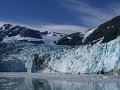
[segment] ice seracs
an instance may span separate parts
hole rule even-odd
[[[42,45],[24,44],[25,43],[17,44],[16,43],[15,48],[14,52],[16,52],[11,54],[7,57],[3,59],[5,60],[2,61],[13,60],[18,60],[25,64],[26,69],[27,67],[27,72],[31,73],[31,69],[33,65],[34,54],[37,54],[42,57],[46,54],[50,54],[49,57],[45,57],[49,59],[49,63],[48,61],[47,66],[48,67],[44,66],[46,67],[42,69],[39,67],[36,68],[37,71],[35,72],[44,73],[70,73],[74,74],[87,73],[87,74],[92,73],[90,74],[94,73],[98,74],[99,73],[110,73],[114,74],[114,72],[119,74],[120,66],[120,37],[116,38],[118,39],[113,40],[108,43],[97,43],[93,45],[88,44],[88,45],[77,46],[74,48],[73,48],[66,46],[47,45]],[[47,64],[43,64],[44,65],[46,65]],[[20,50],[19,52],[17,51]],[[43,62],[44,63],[47,61]],[[44,61],[44,58],[43,59]]]
[[[120,53],[120,37],[118,37],[118,38],[108,43],[105,43],[105,44],[95,44],[94,46],[91,46],[92,45],[78,46],[79,47],[73,48],[74,49],[66,50],[65,52],[60,52],[60,53],[57,53],[53,55],[52,59],[51,60],[49,65],[49,67],[51,67],[52,68],[52,70],[50,70],[48,67],[47,69],[42,72],[50,72],[50,73],[53,73],[55,70],[56,72],[61,72],[61,73],[73,73],[76,74],[76,73],[107,73],[108,72],[109,73],[112,70],[114,71],[115,69],[118,69],[119,70],[120,69],[120,54],[119,53]],[[54,71],[51,71],[54,70]],[[118,73],[119,73],[119,72]]]

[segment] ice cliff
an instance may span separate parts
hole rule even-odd
[[[108,43],[100,44],[99,43],[92,46],[91,45],[79,46],[72,49],[67,50],[59,53],[55,53],[53,54],[50,62],[48,67],[53,68],[51,69],[48,68],[43,71],[44,72],[49,72],[51,73],[55,71],[57,72],[68,73],[75,73],[73,74],[80,73],[107,73],[105,72],[112,73],[118,73],[119,75],[120,63],[120,37],[118,37],[118,38]]]
[[[113,74],[114,73],[120,74],[120,37],[118,37],[118,38],[107,43],[101,43],[103,44],[97,43],[93,45],[93,46],[89,44],[87,45],[77,46],[73,48],[72,47],[64,46],[48,45],[43,45],[25,44],[26,43],[19,44],[15,44],[14,50],[13,50],[14,52],[5,58],[4,57],[3,62],[11,60],[14,61],[18,60],[25,64],[25,68],[27,69],[27,72],[31,73],[32,67],[34,70],[33,71],[33,72],[46,73],[71,73],[75,74],[88,73],[109,73]],[[34,55],[37,54],[39,58],[38,57],[38,61],[41,60],[43,61],[42,64],[38,63],[40,65],[36,66],[34,65],[33,61],[34,59]],[[35,67],[33,68],[33,64]],[[19,68],[21,68],[20,66]],[[13,71],[12,69],[11,71]]]

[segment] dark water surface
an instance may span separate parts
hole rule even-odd
[[[58,77],[55,77],[55,79],[52,77],[48,77],[47,75],[48,79],[47,78],[42,79],[41,77],[39,78],[38,79],[39,75],[36,79],[36,77],[31,77],[30,75],[30,77],[26,75],[24,78],[23,76],[19,77],[19,76],[17,77],[13,75],[12,76],[8,75],[8,77],[4,75],[5,76],[0,75],[0,90],[120,90],[120,82],[119,77],[116,78],[113,76],[114,77],[110,76],[112,77],[106,76],[102,76],[98,77],[99,79],[98,81],[96,78],[92,78],[96,76],[92,75],[90,77],[88,76],[82,76],[82,78],[81,77],[77,78],[79,79],[79,80],[78,81],[76,77],[75,80],[72,78],[73,80],[68,79],[66,74],[66,78],[62,79]],[[68,77],[70,77],[69,75]],[[78,78],[81,78],[81,79],[80,79]],[[87,80],[84,80],[85,79]]]

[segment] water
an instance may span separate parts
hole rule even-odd
[[[20,75],[22,77],[17,77],[13,75],[12,76],[8,75],[4,76],[0,75],[0,90],[120,90],[120,82],[119,77],[115,78],[114,76],[101,76],[100,75],[99,80],[95,79],[93,81],[93,77],[92,79],[90,78],[95,76],[94,75],[88,76],[82,76],[82,78],[81,79],[77,78],[79,79],[74,78],[76,79],[65,78],[65,75],[63,80],[62,78],[61,80],[62,76],[61,78],[57,76],[56,75],[55,80],[52,76],[51,78],[47,76],[49,78],[46,78],[46,79],[42,77],[42,79],[40,76],[36,77],[26,76],[25,77]],[[82,80],[82,79],[86,79],[87,80]],[[67,78],[67,75],[66,76]],[[38,78],[39,77],[41,78]]]

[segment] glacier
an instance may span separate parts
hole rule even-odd
[[[119,70],[120,68],[120,37],[118,37],[118,38],[108,43],[100,44],[98,43],[92,46],[91,45],[79,46],[72,49],[70,49],[66,51],[58,53],[54,53],[54,55],[53,55],[51,60],[49,64],[49,67],[53,68],[54,71],[49,70],[49,68],[48,68],[42,72],[50,72],[50,73],[55,71],[65,73],[75,73],[73,74],[82,73],[96,73],[101,71],[108,72],[112,71],[112,70],[116,71],[114,70]],[[115,72],[118,73],[120,72]]]
[[[16,61],[14,60],[18,60],[25,64],[25,68],[26,68],[28,73],[31,73],[31,71],[33,64],[34,54],[38,54],[40,57],[45,55],[46,54],[50,54],[48,58],[50,58],[50,59],[49,63],[48,61],[46,67],[42,69],[37,69],[37,71],[35,72],[42,73],[67,73],[78,74],[85,73],[89,74],[94,73],[105,73],[120,74],[120,37],[118,37],[118,38],[107,43],[97,43],[93,45],[87,44],[89,45],[84,45],[72,47],[67,46],[51,45],[40,45],[20,43],[15,44],[14,51],[14,52],[2,60],[3,62],[11,60]],[[17,48],[21,50],[18,52]]]

